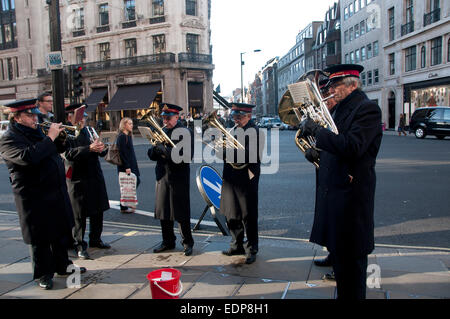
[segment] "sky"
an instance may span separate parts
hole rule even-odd
[[[277,56],[282,58],[295,44],[297,34],[313,21],[323,21],[326,11],[338,0],[220,0],[213,0],[211,11],[211,36],[214,71],[213,80],[215,89],[220,83],[221,96],[231,96],[233,90],[241,87],[240,52],[247,52],[242,56],[245,63],[243,71],[245,88],[254,80],[255,74],[263,68],[267,61]],[[256,54],[254,50],[262,50]]]

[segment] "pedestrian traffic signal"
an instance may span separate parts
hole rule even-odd
[[[83,91],[83,83],[82,81],[83,77],[81,71],[82,73],[83,68],[81,66],[78,66],[74,67],[72,75],[73,85],[73,92],[75,97],[78,97],[82,95]]]

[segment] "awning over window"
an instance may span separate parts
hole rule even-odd
[[[192,82],[188,83],[188,95],[189,107],[202,107],[203,105],[203,83],[195,82]]]
[[[105,110],[106,111],[134,110],[140,109],[144,109],[148,108],[155,98],[158,92],[161,88],[161,83],[154,83],[152,84],[146,84],[125,86],[119,87],[116,93]]]
[[[86,100],[85,104],[86,103],[88,107],[87,111],[91,112],[95,110],[100,102],[103,100],[107,93],[107,88],[94,88],[92,92]]]

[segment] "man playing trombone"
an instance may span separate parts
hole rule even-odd
[[[165,251],[174,249],[176,245],[176,237],[174,233],[174,221],[178,222],[185,254],[187,256],[192,255],[194,242],[191,231],[190,224],[190,161],[192,158],[194,146],[194,140],[192,131],[188,128],[184,127],[179,120],[179,114],[183,109],[179,106],[166,103],[161,103],[164,128],[156,128],[164,132],[153,132],[160,137],[148,150],[148,157],[152,160],[157,162],[155,169],[156,181],[155,218],[160,219],[162,231],[162,243],[152,251],[158,253]],[[172,139],[172,135],[175,129],[180,130],[188,130],[188,134],[180,134],[183,136],[188,136],[191,138],[190,145],[191,156],[187,162],[186,159],[180,161],[174,158],[172,150],[182,139]],[[154,128],[157,124],[153,117],[151,123]]]
[[[224,158],[223,181],[221,195],[220,211],[227,219],[227,224],[231,234],[232,238],[229,249],[222,253],[228,256],[239,255],[246,255],[246,263],[249,264],[255,262],[258,249],[258,186],[259,182],[261,157],[260,152],[262,149],[259,144],[260,138],[259,130],[251,118],[252,109],[256,106],[242,103],[233,103],[231,115],[235,123],[237,128],[244,131],[245,141],[244,145],[234,142],[235,147],[231,150],[224,150],[225,158]],[[247,240],[244,244],[244,232],[247,236]],[[234,155],[230,157],[230,153]]]

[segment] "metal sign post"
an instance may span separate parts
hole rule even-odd
[[[202,221],[208,209],[210,210],[214,220],[224,236],[230,236],[229,230],[226,225],[226,219],[220,212],[220,200],[222,183],[222,179],[215,169],[209,166],[205,165],[198,169],[197,174],[196,180],[199,191],[207,204],[199,220],[193,229],[194,231],[199,229]]]

